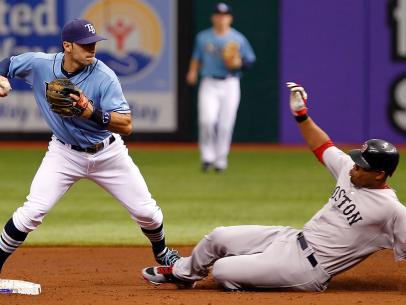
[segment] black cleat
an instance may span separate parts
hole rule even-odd
[[[212,164],[208,162],[204,162],[201,164],[201,168],[202,172],[208,172],[212,165]]]

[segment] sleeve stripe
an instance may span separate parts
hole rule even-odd
[[[313,150],[313,152],[318,160],[324,165],[324,163],[322,157],[324,152],[330,147],[334,146],[334,144],[329,138],[329,140],[320,146]]]

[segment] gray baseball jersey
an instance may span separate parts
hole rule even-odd
[[[351,183],[349,173],[354,164],[349,156],[334,146],[327,149],[323,155],[323,161],[327,168],[337,180],[336,186],[328,202],[304,227],[304,234],[308,242],[316,252],[318,260],[331,275],[335,274],[348,268],[359,262],[374,252],[386,248],[394,249],[395,257],[398,260],[406,258],[406,207],[400,203],[394,190],[388,187],[380,189],[357,188]]]

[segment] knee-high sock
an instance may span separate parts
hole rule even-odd
[[[17,229],[14,224],[11,217],[4,227],[0,237],[0,272],[4,263],[9,256],[22,244],[26,237],[27,237],[28,233],[22,232]]]
[[[146,229],[142,228],[141,229],[146,237],[149,239],[152,245],[152,249],[155,256],[159,256],[161,254],[165,252],[166,248],[165,240],[165,236],[163,227],[162,223],[161,226],[155,229],[151,230]]]

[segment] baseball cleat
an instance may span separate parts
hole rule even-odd
[[[161,255],[156,256],[155,258],[158,264],[165,266],[172,266],[180,257],[178,251],[173,249],[166,248],[166,251]]]
[[[154,285],[158,285],[168,283],[175,284],[179,288],[192,288],[195,286],[195,282],[182,280],[174,276],[172,272],[172,266],[159,266],[157,267],[147,267],[142,270],[142,274],[143,278]]]
[[[201,166],[202,173],[203,172],[208,172],[210,168],[212,165],[211,163],[207,162],[203,162]]]

